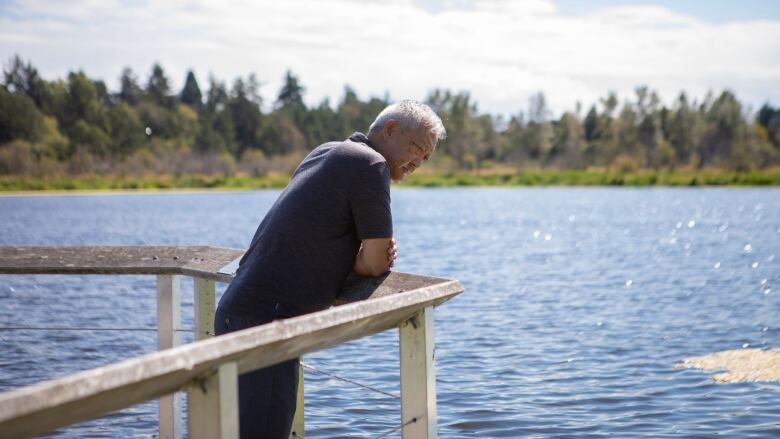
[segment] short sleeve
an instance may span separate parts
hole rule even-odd
[[[353,216],[357,233],[359,239],[389,238],[393,236],[390,191],[390,181],[389,168],[385,162],[371,164],[365,168],[352,183],[349,192],[349,203]]]

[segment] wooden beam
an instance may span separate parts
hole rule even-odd
[[[229,283],[233,276],[219,273],[220,269],[243,254],[243,250],[206,246],[58,246],[54,247],[34,246],[0,246],[0,274],[181,274],[212,279]]]
[[[9,438],[39,435],[73,423],[94,418],[122,408],[171,393],[189,385],[195,380],[224,363],[237,362],[240,373],[271,365],[397,326],[422,309],[440,304],[460,293],[464,289],[458,281],[439,279],[426,286],[409,291],[357,302],[216,337],[180,346],[0,394],[0,437]],[[416,276],[399,274],[394,281],[402,283],[404,278],[414,284]]]
[[[304,394],[304,366],[299,362],[298,380],[296,410],[293,421],[290,435],[290,439],[297,438],[301,438],[305,437]]]
[[[433,311],[432,307],[426,307],[400,325],[400,356],[401,378],[401,411],[403,427],[402,434],[403,438],[420,439],[433,439],[437,437],[436,375],[435,373]]]
[[[181,277],[176,275],[157,275],[157,320],[158,350],[170,349],[181,344],[181,294],[180,288]],[[183,437],[183,432],[181,412],[181,399],[179,393],[172,393],[159,398],[158,403],[159,435],[160,439],[179,439]]]
[[[130,275],[182,275],[228,283],[233,279],[233,271],[225,267],[234,265],[244,252],[238,249],[203,246],[58,246],[54,247],[38,246],[0,246],[0,274],[107,274]],[[401,293],[435,284],[445,279],[394,272],[379,277],[364,277],[352,274],[347,279],[345,286],[336,299],[336,305]]]
[[[214,317],[216,304],[215,303],[215,280],[194,277],[194,311],[195,333],[195,340],[202,340],[214,336]]]
[[[187,389],[188,401],[188,437],[192,439],[238,439],[239,435],[238,386],[238,368],[235,362],[223,363],[212,375],[194,381]]]

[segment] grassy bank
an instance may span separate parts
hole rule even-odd
[[[411,176],[401,185],[409,187],[507,186],[780,186],[780,168],[771,170],[742,172],[714,170],[700,171],[651,171],[621,172],[602,170],[565,170],[491,171],[446,173],[422,172]],[[133,178],[125,177],[103,177],[37,178],[6,176],[0,176],[0,191],[72,191],[198,189],[237,189],[282,188],[288,183],[289,177],[282,174],[272,174],[260,177],[240,176],[160,176]]]
[[[435,187],[470,186],[780,186],[780,169],[768,170],[743,172],[714,170],[700,171],[648,171],[622,172],[603,170],[531,170],[512,172],[485,172],[438,174],[429,174],[423,173],[410,176],[403,184],[410,186]]]
[[[246,189],[269,188],[284,188],[290,179],[287,175],[275,174],[261,177],[248,177],[238,176],[234,177],[193,175],[187,176],[160,176],[135,178],[121,177],[80,177],[39,179],[26,177],[18,177],[4,176],[0,177],[0,191],[84,191],[117,190],[147,190],[151,191],[173,189]]]

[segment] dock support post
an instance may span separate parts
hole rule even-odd
[[[400,325],[400,335],[401,393],[401,411],[403,427],[402,432],[403,438],[428,439],[433,439],[437,437],[436,379],[435,371],[434,350],[434,331],[433,308],[428,306]]]
[[[207,279],[194,277],[194,310],[195,332],[195,340],[200,341],[214,336],[215,294],[215,281]]]
[[[157,275],[157,320],[158,350],[168,349],[181,344],[180,330],[181,316],[181,306],[180,285],[181,277],[177,275]],[[159,439],[182,439],[181,401],[178,392],[159,398],[158,403],[159,433]]]
[[[305,433],[304,416],[304,368],[302,362],[299,363],[298,380],[297,392],[296,411],[294,416],[290,438],[303,438]]]
[[[236,361],[220,365],[214,374],[191,385],[187,390],[188,400],[188,437],[195,439],[238,439],[239,435],[238,396],[238,370]]]

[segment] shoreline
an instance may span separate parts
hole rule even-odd
[[[45,196],[101,196],[124,195],[165,195],[206,193],[227,192],[240,192],[258,190],[278,190],[278,188],[234,188],[228,187],[210,188],[205,187],[201,188],[171,188],[149,189],[126,189],[122,188],[114,189],[69,189],[65,190],[61,189],[23,190],[10,190],[8,191],[0,190],[0,198],[4,197]]]
[[[741,172],[718,170],[686,171],[644,171],[624,172],[601,170],[501,170],[445,172],[427,171],[409,177],[396,187],[421,187],[430,188],[453,187],[780,187],[780,169]],[[270,174],[262,177],[238,176],[220,176],[202,175],[141,177],[137,178],[117,177],[76,177],[51,179],[8,176],[0,176],[0,196],[57,195],[90,195],[209,192],[220,191],[243,191],[263,189],[283,189],[289,183],[289,176],[284,174]]]
[[[279,191],[285,188],[181,188],[159,189],[102,189],[98,190],[86,189],[62,190],[0,191],[0,198],[33,197],[52,197],[61,196],[66,197],[89,196],[115,196],[174,195],[221,193],[227,193],[261,191]],[[539,185],[531,186],[527,185],[503,186],[478,185],[450,186],[446,187],[440,186],[418,186],[393,184],[392,190],[427,189],[435,190],[440,189],[570,189],[643,189],[647,190],[658,189],[764,189],[780,190],[780,186],[758,185],[753,186],[743,185],[727,185],[673,186],[664,186],[660,185],[650,186],[620,186],[598,185]]]

